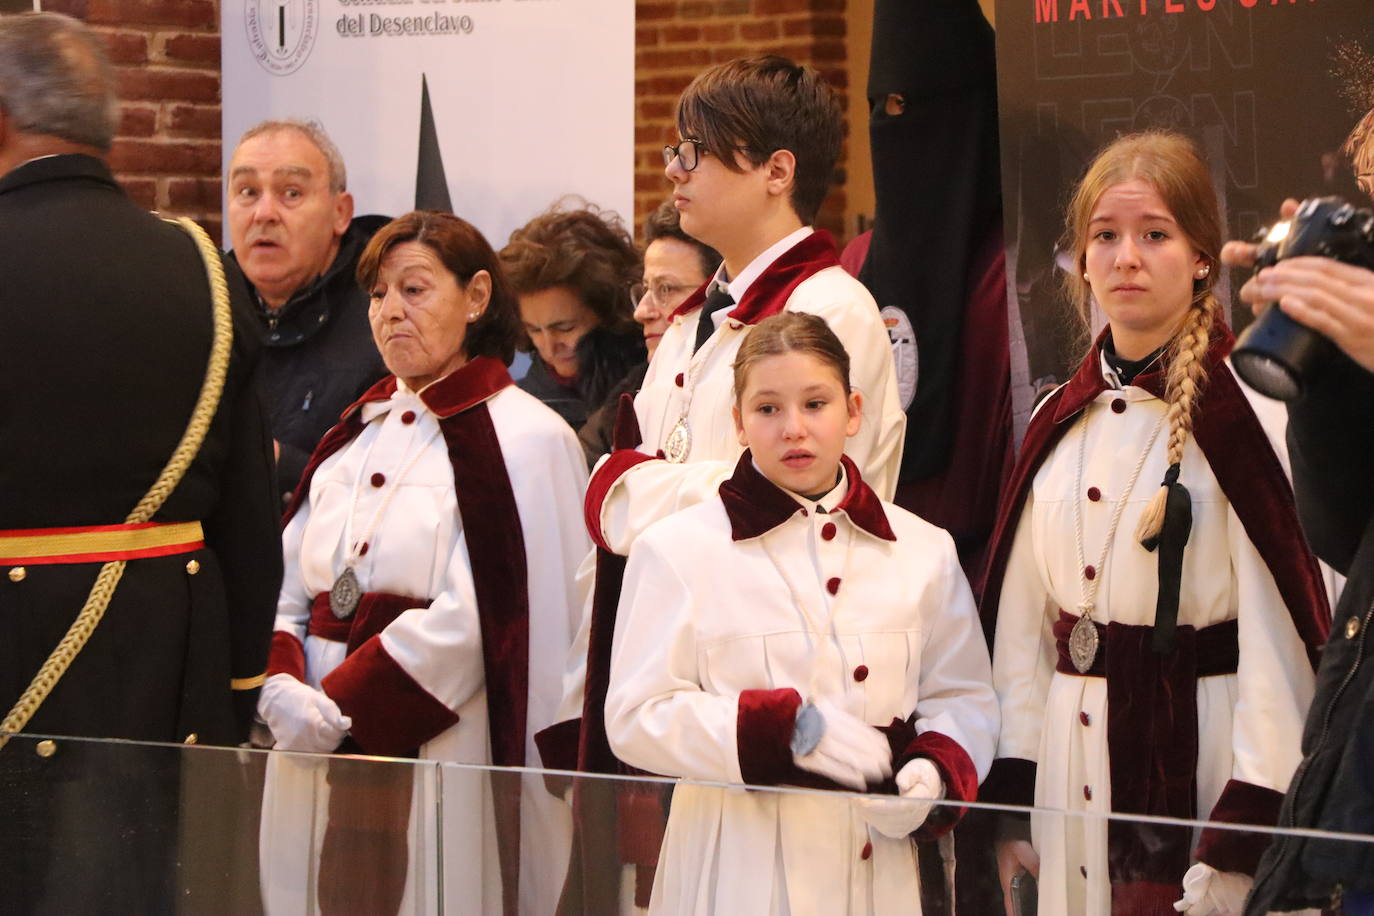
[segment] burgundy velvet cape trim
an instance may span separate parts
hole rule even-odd
[[[598,549],[610,552],[610,547],[605,540],[601,526],[601,515],[605,500],[610,491],[623,475],[638,464],[647,461],[660,460],[630,448],[614,450],[597,468],[590,479],[584,501],[584,522],[590,537]]]
[[[411,756],[419,746],[458,722],[459,716],[419,684],[388,655],[378,637],[372,637],[321,680],[321,687],[352,720],[350,735],[365,753],[386,756]]]
[[[824,230],[815,230],[772,263],[748,288],[737,305],[729,312],[727,317],[752,325],[784,310],[787,300],[798,285],[819,271],[840,264],[831,235]],[[689,313],[703,306],[710,281],[698,289],[669,316],[669,320]]]
[[[1238,872],[1255,875],[1261,857],[1271,840],[1271,834],[1208,827],[1203,830],[1196,852],[1197,858],[1220,871]],[[1270,826],[1277,823],[1283,794],[1271,789],[1236,780],[1229,780],[1208,819],[1219,822]]]
[[[1319,568],[1302,535],[1290,485],[1262,428],[1223,360],[1235,341],[1228,328],[1218,321],[1206,359],[1210,375],[1194,420],[1194,436],[1227,498],[1272,575],[1310,659],[1315,663],[1329,627],[1329,611]],[[1018,521],[1037,470],[1079,413],[1108,386],[1100,367],[1100,352],[1106,329],[1071,380],[1051,395],[1032,419],[995,527],[980,611],[985,635],[992,646],[1003,577]],[[1196,757],[1187,762],[1168,748],[1153,747],[1150,753],[1111,753],[1112,795],[1118,811],[1192,818],[1201,813],[1194,810],[1157,810],[1163,802],[1179,799],[1177,785],[1170,781],[1175,767],[1191,781],[1195,779]],[[998,783],[1025,780],[1024,767],[1001,767],[995,762],[983,795],[987,801],[1024,793],[1024,786]],[[1161,397],[1164,375],[1157,371],[1138,376],[1134,384]],[[1133,785],[1149,786],[1148,790],[1129,799],[1116,788],[1117,778],[1129,778]],[[1131,721],[1129,731],[1136,735],[1157,731],[1158,719]],[[1185,685],[1171,681],[1156,685],[1157,690],[1179,690]],[[1160,678],[1174,673],[1172,664],[1160,660]],[[1151,768],[1167,767],[1171,775],[1161,781]],[[1163,879],[1171,886],[1181,877],[1182,870]],[[1111,683],[1119,674],[1109,668],[1109,697],[1113,696]],[[1113,868],[1125,865],[1109,850]],[[1128,767],[1138,771],[1136,776],[1124,777],[1121,772]],[[1133,707],[1143,715],[1148,704],[1137,702]],[[1117,715],[1118,729],[1126,730],[1125,717]]]
[[[312,603],[307,635],[345,643],[348,656],[370,638],[377,635],[405,611],[415,608],[429,608],[431,600],[384,593],[366,593],[362,595],[352,615],[346,620],[339,620],[331,611],[329,594],[325,592],[316,596]]]
[[[305,678],[305,664],[303,644],[292,634],[282,630],[273,630],[266,673],[267,677],[282,673],[288,674],[303,682]]]
[[[947,801],[969,802],[978,800],[978,782],[976,768],[965,749],[951,737],[935,731],[927,731],[917,736],[902,755],[894,757],[893,768],[895,774],[907,763],[916,758],[928,758],[937,767],[945,786]],[[965,806],[943,804],[933,807],[927,819],[914,834],[919,840],[935,839],[952,829],[967,810]]]
[[[738,758],[742,781],[754,785],[775,785],[787,778],[794,769],[790,744],[795,727],[796,714],[802,703],[800,694],[792,687],[770,690],[746,690],[741,692],[738,699],[736,733]]]
[[[528,582],[522,530],[505,463],[485,400],[514,383],[500,360],[479,356],[422,391],[419,398],[437,415],[453,467],[458,510],[472,532],[477,521],[506,521],[481,532],[482,537],[464,538],[470,557],[482,639],[492,761],[497,766],[524,766],[528,691]],[[341,422],[328,432],[317,447],[286,512],[284,523],[294,515],[308,493],[310,479],[323,461],[355,438],[363,427],[360,408],[365,403],[388,399],[397,389],[395,376],[382,380],[344,411]],[[496,791],[494,797],[506,913],[514,913],[518,907],[519,831],[519,793]],[[378,640],[372,640],[358,652],[374,644],[384,657]],[[386,677],[385,664],[378,672]]]
[[[573,771],[577,766],[577,753],[581,722],[580,718],[562,721],[537,732],[534,737],[543,767],[547,769]]]
[[[732,529],[732,540],[737,541],[758,537],[781,524],[803,508],[798,502],[769,480],[755,468],[750,450],[746,449],[739,459],[732,477],[720,485],[719,493]],[[858,527],[874,537],[889,541],[896,541],[878,496],[863,482],[856,465],[846,456],[841,456],[849,487],[844,496],[832,511],[845,513]]]

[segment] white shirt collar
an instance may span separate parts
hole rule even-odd
[[[757,256],[733,279],[727,279],[725,273],[725,263],[721,263],[707,288],[708,295],[716,289],[723,287],[730,295],[735,303],[739,303],[752,284],[781,256],[815,231],[811,226],[803,226],[773,244]],[[711,317],[718,328],[730,309],[720,309]]]
[[[805,508],[830,513],[843,499],[848,490],[847,477],[843,464],[839,468],[839,476],[836,485],[817,500],[794,492],[785,488],[780,488]]]

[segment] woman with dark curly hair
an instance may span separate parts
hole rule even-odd
[[[589,204],[580,209],[564,210],[557,205],[514,232],[499,256],[518,298],[521,321],[525,334],[521,349],[533,350],[531,368],[519,385],[559,413],[575,429],[582,427],[589,415],[604,403],[613,386],[646,357],[642,333],[633,316],[626,290],[640,277],[640,257],[619,216]]]
[[[634,305],[633,317],[641,326],[647,353],[646,360],[636,365],[608,392],[601,407],[592,413],[577,434],[591,466],[612,448],[612,436],[620,394],[637,394],[646,375],[648,364],[676,308],[711,277],[721,262],[719,253],[688,235],[681,229],[679,215],[671,198],[649,213],[643,224],[644,242],[643,279],[630,288],[630,302]]]

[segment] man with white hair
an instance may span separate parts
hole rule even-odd
[[[368,297],[354,278],[357,261],[368,240],[388,219],[378,216],[353,217],[353,198],[347,190],[345,165],[336,146],[317,123],[270,119],[245,132],[232,156],[227,176],[227,221],[233,249],[230,255],[250,282],[266,342],[263,380],[278,461],[277,490],[284,501],[294,491],[314,447],[347,406],[387,373],[373,341],[367,318]]]

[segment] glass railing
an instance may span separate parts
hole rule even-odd
[[[673,914],[846,913],[1000,916],[1009,897],[998,868],[999,847],[1022,914],[1171,912],[1199,841],[1209,845],[1217,861],[1252,862],[1270,843],[1303,844],[1303,861],[1333,868],[1371,860],[1374,837],[976,804],[957,806],[800,788],[768,788],[373,758],[17,735],[0,752],[0,914],[204,914],[322,916],[337,914],[634,914],[652,901],[654,911]],[[1227,874],[1216,880],[1218,894],[1244,895],[1244,879]],[[930,835],[957,817],[965,809],[953,833]]]

